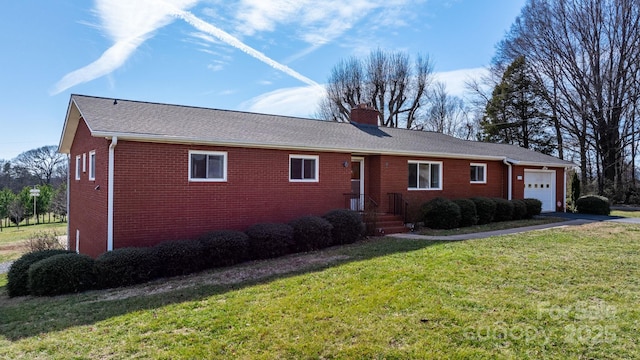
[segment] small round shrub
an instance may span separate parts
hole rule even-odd
[[[244,232],[231,230],[221,230],[206,233],[202,235],[197,239],[201,242],[205,262],[207,267],[220,267],[233,265],[246,260],[249,256],[249,238]]]
[[[33,264],[29,269],[29,291],[32,295],[39,296],[51,296],[69,293],[76,293],[91,289],[95,287],[96,279],[94,271],[94,261],[90,256],[74,253],[54,255]]]
[[[359,239],[365,231],[365,225],[359,212],[346,209],[336,209],[329,212],[322,216],[326,220],[333,226],[332,233],[333,244],[337,245],[353,243]]]
[[[294,229],[294,252],[307,251],[325,248],[331,245],[333,240],[332,235],[332,231],[333,227],[329,221],[321,217],[315,216],[308,216],[292,220],[289,224]]]
[[[518,199],[513,199],[510,201],[513,205],[513,212],[512,219],[514,220],[518,220],[526,218],[527,214],[527,207],[526,203],[522,200]]]
[[[466,227],[476,225],[478,221],[478,216],[475,203],[469,199],[454,199],[453,202],[457,204],[460,208],[461,217],[459,227]]]
[[[461,218],[461,211],[459,206],[455,203],[445,198],[437,197],[423,204],[421,209],[425,226],[434,229],[451,229],[459,226]]]
[[[493,221],[497,222],[504,221],[508,221],[512,220],[513,216],[514,206],[511,202],[505,199],[501,198],[493,198],[492,201],[496,204],[496,208]]]
[[[29,267],[33,264],[49,257],[61,254],[75,253],[73,251],[61,250],[51,250],[42,250],[28,253],[22,256],[12,264],[7,275],[7,289],[9,297],[24,296],[29,294],[28,282],[29,274]]]
[[[602,196],[592,195],[587,195],[579,197],[576,203],[577,212],[587,214],[606,215],[610,215],[610,206],[608,198]]]
[[[170,277],[173,276],[185,275],[200,271],[206,268],[203,252],[203,248],[200,242],[196,240],[174,240],[160,243],[152,248],[160,264],[160,276]]]
[[[478,217],[478,224],[487,224],[493,221],[496,209],[496,204],[491,199],[484,197],[475,197],[470,199],[474,202],[475,206],[476,204],[476,209]]]
[[[294,244],[293,233],[293,228],[287,224],[275,223],[259,223],[248,228],[245,232],[248,235],[250,252],[252,258],[258,259],[275,258],[289,253]]]
[[[542,207],[542,203],[540,200],[532,198],[526,198],[522,200],[525,204],[527,210],[525,218],[532,218],[535,216],[540,215]]]
[[[160,276],[160,263],[157,257],[157,252],[149,248],[122,248],[104,253],[95,260],[95,265],[98,287],[103,288],[110,288],[126,286],[142,283],[152,280]]]

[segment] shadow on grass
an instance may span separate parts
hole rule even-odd
[[[281,258],[245,263],[233,267],[216,269],[183,277],[162,279],[145,284],[124,288],[90,291],[85,293],[43,298],[32,297],[8,298],[4,286],[0,288],[0,335],[10,341],[14,341],[51,332],[64,330],[73,327],[93,324],[100,321],[138,311],[156,309],[169,305],[198,300],[255,285],[268,283],[276,280],[314,272],[356,261],[361,261],[398,253],[407,253],[443,243],[432,241],[402,240],[391,238],[375,238],[348,245],[330,248],[320,251],[286,256]],[[207,277],[225,278],[226,273],[247,271],[250,275],[235,282],[207,284]],[[258,276],[251,276],[252,270],[269,269],[281,264],[289,264],[297,262],[304,265],[291,267],[284,272],[257,272]],[[303,260],[320,256],[329,260],[324,262],[307,262]]]

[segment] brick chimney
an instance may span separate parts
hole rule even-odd
[[[365,125],[378,126],[378,122],[379,112],[374,108],[368,105],[363,103],[358,105],[351,109],[350,118],[351,122],[361,125]]]

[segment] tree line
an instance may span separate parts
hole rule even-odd
[[[319,118],[348,122],[350,109],[361,103],[369,104],[379,111],[379,125],[440,132],[460,138],[517,145],[571,161],[578,165],[584,192],[597,193],[619,202],[639,197],[637,156],[640,145],[640,23],[640,0],[528,0],[509,31],[498,45],[487,76],[480,79],[470,79],[467,84],[468,97],[464,99],[449,95],[444,84],[435,81],[429,56],[419,55],[413,63],[407,54],[374,50],[368,57],[343,60],[334,66],[327,81],[326,92],[317,112]]]
[[[68,167],[66,156],[57,152],[57,147],[52,145],[30,150],[22,153],[12,160],[0,160],[0,229],[11,224],[19,225],[22,221],[27,220],[35,216],[38,223],[47,221],[51,222],[52,213],[55,220],[65,220],[67,212],[66,190],[67,171]],[[39,189],[40,193],[35,199],[36,214],[34,214],[34,199],[29,192],[33,189]]]

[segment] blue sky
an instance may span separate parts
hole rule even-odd
[[[463,95],[463,81],[470,76],[478,76],[490,62],[496,44],[504,35],[524,4],[524,0],[354,0],[350,1],[280,0],[273,1],[259,0],[225,1],[221,0],[108,0],[89,1],[63,0],[49,1],[22,0],[6,2],[0,15],[0,39],[3,49],[0,60],[0,159],[11,159],[25,150],[58,143],[71,93],[118,98],[308,117],[315,113],[317,100],[331,69],[339,60],[352,56],[364,57],[373,49],[380,48],[387,51],[404,51],[414,57],[418,54],[428,54],[434,63],[436,72],[452,94]]]

